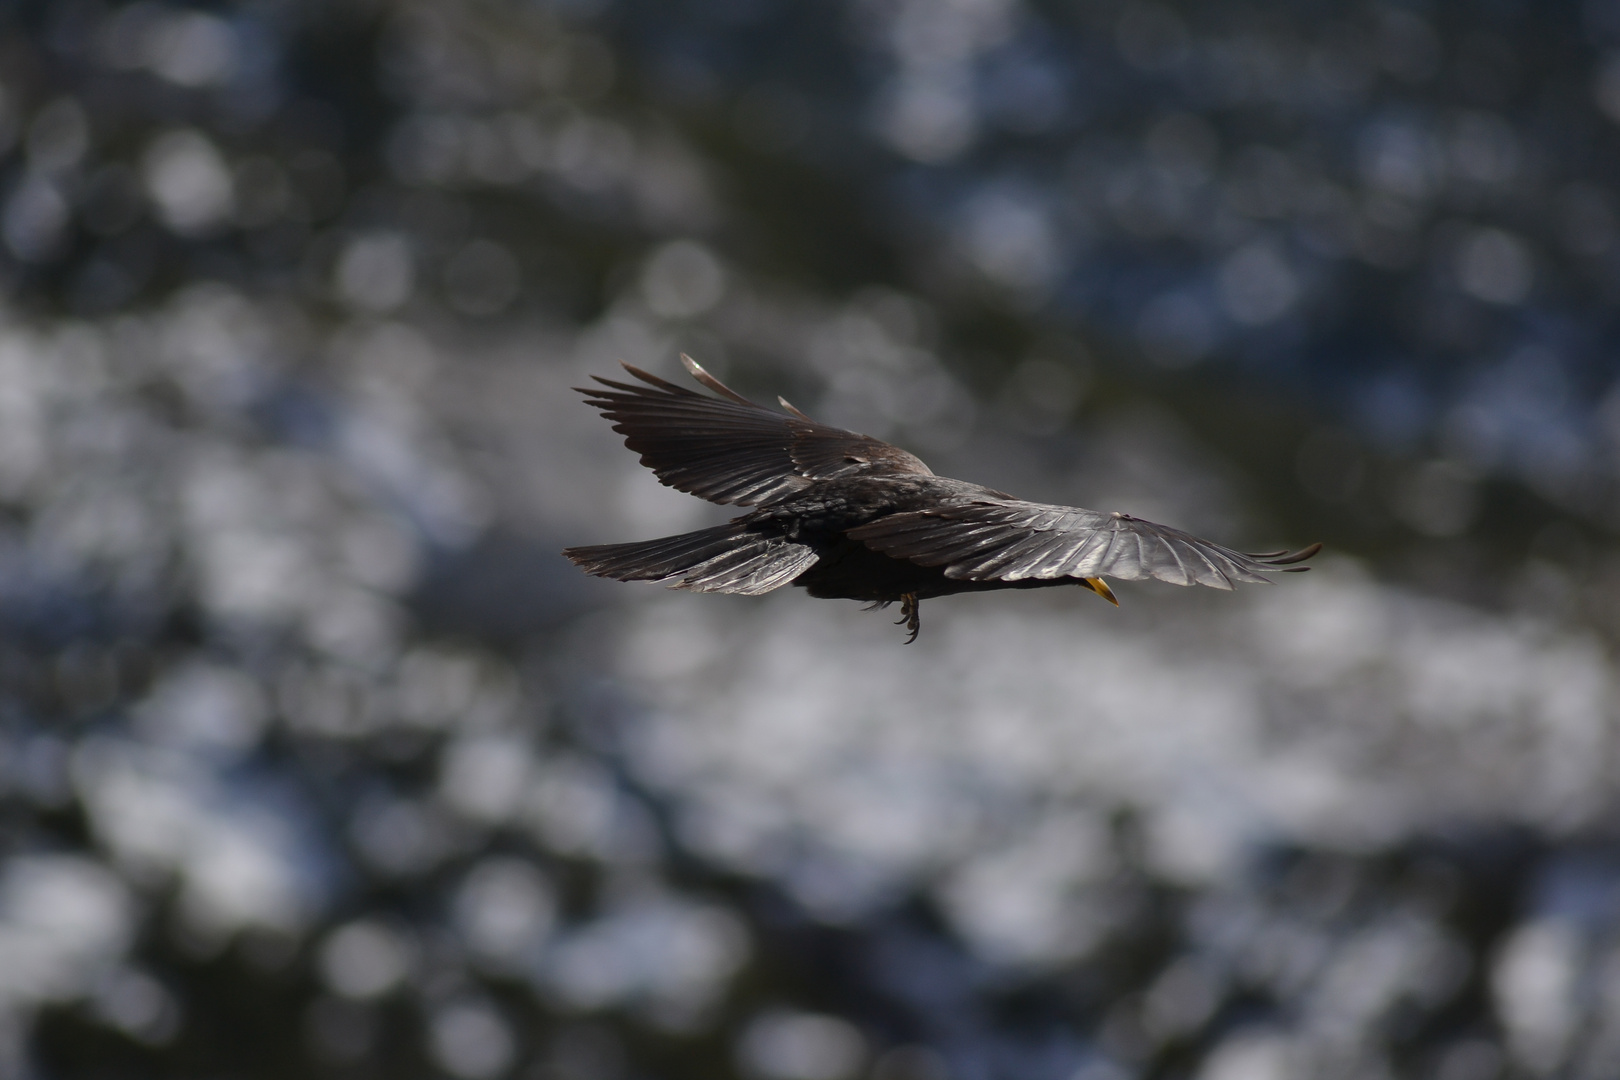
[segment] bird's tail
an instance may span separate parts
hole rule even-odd
[[[668,581],[671,588],[758,596],[789,583],[817,561],[817,554],[808,546],[754,532],[734,523],[644,542],[566,548],[563,554],[589,574],[624,581]]]

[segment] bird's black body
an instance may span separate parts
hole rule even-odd
[[[1070,580],[1035,580],[1008,582],[951,580],[942,566],[929,566],[884,555],[849,537],[850,531],[898,513],[916,512],[975,497],[1011,498],[984,487],[938,476],[908,476],[900,477],[858,477],[830,480],[740,518],[750,528],[773,533],[778,530],[785,539],[810,546],[818,561],[792,581],[814,597],[888,603],[912,594],[918,600],[965,592],[1017,587],[1026,588],[1075,584]]]
[[[928,569],[887,558],[848,538],[848,531],[906,507],[916,506],[925,496],[921,477],[889,478],[854,477],[827,481],[744,516],[750,527],[781,533],[789,541],[808,546],[818,558],[792,582],[807,589],[812,596],[878,602],[891,601],[922,586]]]
[[[1257,582],[1314,554],[1319,545],[1294,553],[1243,554],[1170,528],[1122,515],[1028,502],[982,486],[934,475],[919,459],[878,440],[818,424],[783,402],[792,415],[771,412],[743,399],[684,356],[689,371],[721,398],[704,397],[627,366],[647,387],[599,379],[609,390],[584,390],[664,483],[714,501],[757,507],[723,526],[651,541],[568,549],[564,554],[591,574],[623,580],[668,580],[674,588],[756,595],[793,583],[818,598],[845,598],[885,605],[900,600],[914,640],[920,600],[966,592],[1079,585],[1114,600],[1103,577],[1145,578],[1230,589],[1236,581]]]

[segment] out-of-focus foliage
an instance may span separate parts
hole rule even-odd
[[[0,1078],[115,1076],[729,1077],[798,1080],[1611,1076],[1620,1071],[1615,641],[1620,638],[1620,374],[1612,347],[1620,241],[1620,6],[1607,2],[1165,4],[1106,0],[604,0],[178,4],[66,1],[0,6]],[[565,543],[654,536],[710,520],[697,501],[660,489],[567,387],[622,360],[667,372],[684,348],[743,388],[916,449],[941,471],[1043,497],[1120,508],[1237,541],[1329,541],[1313,575],[1229,596],[1129,589],[1119,613],[1082,596],[967,597],[931,603],[916,647],[848,604],[664,595],[584,580],[554,552]]]

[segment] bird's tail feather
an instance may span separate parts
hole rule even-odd
[[[818,560],[812,548],[778,537],[766,536],[732,524],[641,542],[568,548],[562,553],[588,573],[623,581],[668,581],[671,588],[758,596],[789,583]]]

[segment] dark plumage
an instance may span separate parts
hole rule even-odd
[[[912,640],[918,635],[920,600],[963,592],[1073,585],[1088,588],[1117,605],[1104,577],[1231,589],[1236,582],[1265,583],[1269,573],[1301,571],[1320,543],[1292,553],[1243,554],[1175,529],[1119,514],[1023,501],[990,488],[934,475],[920,459],[880,440],[816,423],[779,397],[786,414],[762,408],[733,392],[688,357],[681,357],[690,374],[719,397],[704,396],[625,364],[642,386],[595,377],[606,389],[580,389],[663,483],[716,503],[758,507],[722,526],[650,541],[570,548],[563,553],[590,574],[622,580],[668,581],[673,589],[758,595],[792,583],[816,597],[862,600],[881,606],[900,600]]]

